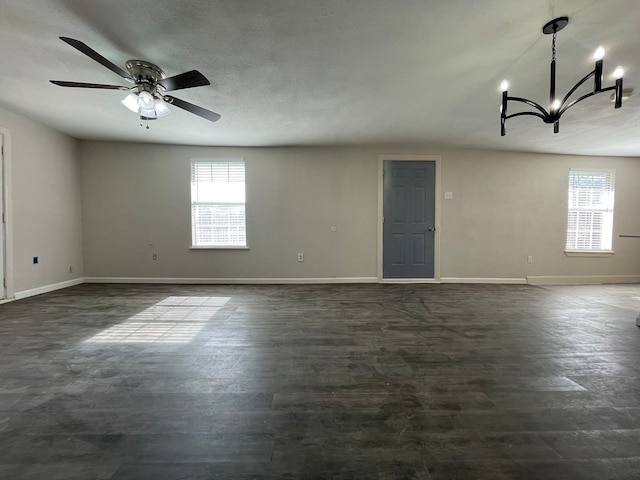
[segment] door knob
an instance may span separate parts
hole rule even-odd
[[[435,230],[435,227],[430,227],[426,230],[430,232],[435,232],[436,228]]]

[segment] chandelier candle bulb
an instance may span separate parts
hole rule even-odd
[[[604,48],[601,46],[600,46],[595,50],[594,55],[594,60],[599,61],[597,60],[601,60],[604,58],[605,52]]]

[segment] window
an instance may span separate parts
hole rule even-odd
[[[191,189],[192,245],[196,247],[246,247],[245,184],[245,167],[243,158],[230,160],[193,160],[191,164]]]
[[[614,204],[614,172],[610,170],[573,170],[569,171],[567,236],[566,251],[612,251],[613,214]]]

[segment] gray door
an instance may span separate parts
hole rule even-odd
[[[383,278],[434,278],[435,209],[435,161],[407,161],[385,160],[384,164],[383,227]]]

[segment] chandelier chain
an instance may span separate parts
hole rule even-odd
[[[552,45],[552,61],[555,61],[556,59],[556,33],[555,30],[553,34]]]

